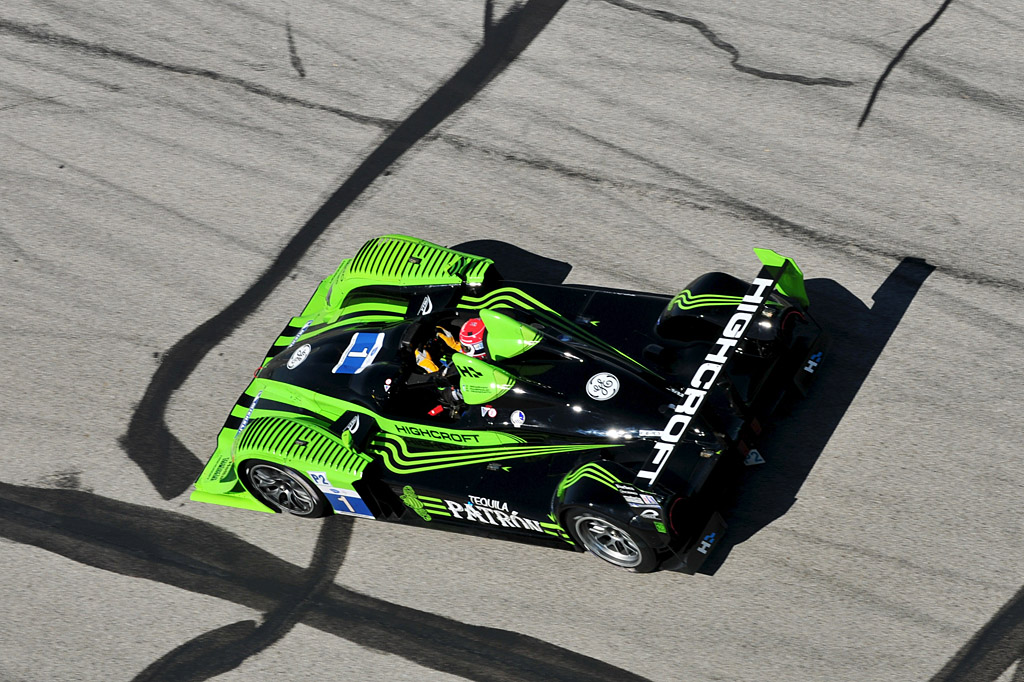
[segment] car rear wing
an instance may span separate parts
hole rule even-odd
[[[681,400],[675,407],[651,454],[636,476],[635,483],[638,487],[649,489],[654,485],[679,443],[683,441],[706,396],[713,388],[720,374],[732,357],[736,348],[744,339],[749,325],[757,318],[773,290],[798,301],[806,308],[808,304],[802,273],[793,260],[766,249],[754,249],[763,265],[721,333],[686,387],[678,392]]]

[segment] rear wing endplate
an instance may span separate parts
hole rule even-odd
[[[683,441],[707,394],[713,389],[723,369],[733,356],[736,348],[745,337],[748,326],[757,318],[773,290],[799,301],[805,308],[808,303],[801,272],[793,260],[766,249],[754,249],[764,266],[750,286],[717,340],[712,345],[703,362],[683,390],[677,392],[682,400],[675,407],[651,454],[635,478],[635,486],[648,489],[653,486],[679,443]]]

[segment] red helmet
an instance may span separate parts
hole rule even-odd
[[[463,353],[470,356],[480,358],[486,354],[484,342],[485,325],[481,318],[471,318],[463,324],[460,330],[459,338]]]

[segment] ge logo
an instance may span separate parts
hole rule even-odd
[[[607,372],[603,372],[594,375],[588,381],[586,387],[587,394],[595,400],[602,401],[610,399],[617,394],[620,384],[616,376]]]
[[[310,344],[305,344],[294,351],[287,362],[287,368],[290,370],[300,365],[308,356],[310,354],[311,348]]]

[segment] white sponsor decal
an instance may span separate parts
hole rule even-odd
[[[758,277],[753,280],[754,292],[746,294],[725,326],[722,334],[712,345],[712,352],[708,353],[692,378],[689,385],[681,394],[682,402],[675,406],[673,414],[664,428],[659,440],[655,445],[651,457],[637,475],[637,480],[644,479],[648,484],[653,485],[700,407],[707,393],[713,386],[726,361],[741,339],[754,314],[766,298],[766,290],[770,291],[774,281]]]
[[[309,471],[309,476],[317,487],[324,494],[336,513],[365,518],[375,518],[357,491],[335,487],[329,480],[325,472],[319,472]]]
[[[249,408],[238,429],[237,434],[240,434],[246,427],[263,391],[261,389],[253,399]]]
[[[481,416],[485,417],[492,418],[496,417],[497,413],[496,409],[489,405],[484,405],[480,407],[481,412]]]
[[[824,353],[820,351],[810,357],[807,362],[803,369],[807,372],[813,374],[816,368],[819,364]]]
[[[606,372],[602,372],[592,376],[588,381],[586,385],[586,390],[588,395],[595,400],[602,401],[607,400],[615,396],[619,390],[620,384],[618,379],[615,375]]]
[[[328,478],[327,477],[325,472],[314,472],[310,471],[309,474],[314,483],[319,487],[323,486],[328,488],[333,487]]]
[[[293,369],[300,365],[309,355],[311,348],[310,344],[304,344],[293,352],[286,365],[289,370]]]
[[[662,430],[652,430],[640,429],[637,434],[641,437],[660,437]]]
[[[640,512],[641,516],[645,518],[656,519],[660,518],[660,512],[655,509],[645,509]]]
[[[285,350],[291,348],[306,331],[311,324],[313,320],[312,318],[305,322],[298,332],[293,338]]]
[[[517,428],[521,426],[525,421],[525,414],[520,410],[515,410],[511,415],[510,419],[513,426]]]
[[[711,533],[703,538],[700,543],[697,549],[698,552],[706,555],[710,549],[716,538],[717,533]]]
[[[624,499],[630,507],[660,507],[656,499],[651,495],[640,492],[634,485],[627,483],[620,482],[615,484],[616,489],[622,494]]]
[[[352,418],[345,427],[345,431],[346,430],[354,434],[359,428],[360,424],[360,418],[358,414],[352,417]]]
[[[471,495],[468,498],[472,504],[508,512],[508,503]]]
[[[471,502],[464,505],[450,500],[443,500],[454,518],[473,521],[490,525],[498,525],[508,528],[519,528],[542,532],[544,532],[539,522],[518,516],[518,511],[507,512],[507,504],[501,509],[474,504],[471,497]]]
[[[349,344],[332,371],[333,373],[352,374],[357,374],[371,364],[383,345],[384,333],[374,333],[361,332],[354,334]]]
[[[418,314],[421,315],[426,315],[432,313],[433,307],[432,300],[428,294],[423,300],[419,309]]]

